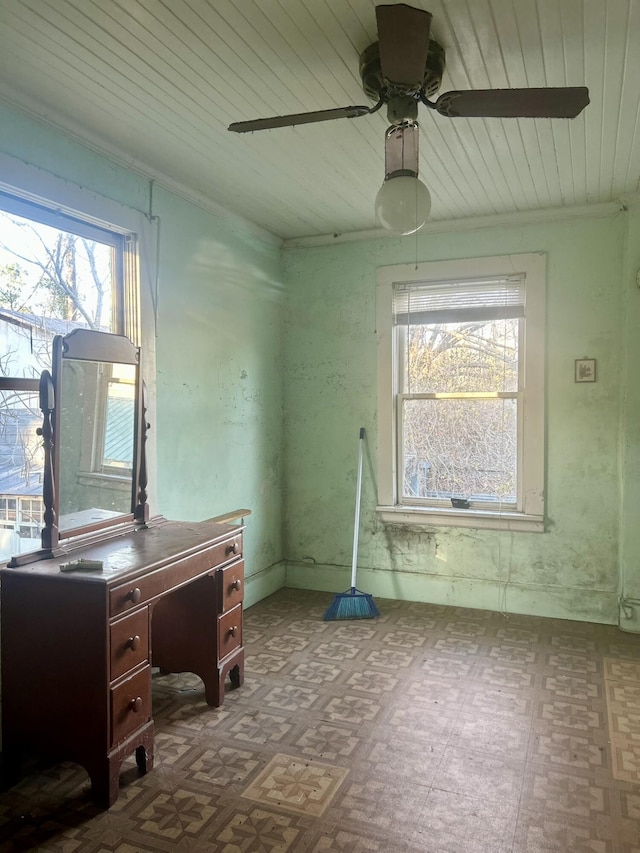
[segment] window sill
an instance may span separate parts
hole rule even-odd
[[[78,472],[76,481],[79,485],[88,486],[99,488],[113,489],[119,491],[131,488],[131,476],[124,477],[120,475],[100,472]]]
[[[377,506],[376,509],[382,521],[387,524],[410,524],[440,527],[456,527],[524,532],[544,532],[544,520],[542,516],[530,515],[518,512],[498,512],[487,510],[442,509],[438,508],[401,506]]]

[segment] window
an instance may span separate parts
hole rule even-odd
[[[0,520],[4,522],[15,522],[17,517],[16,515],[16,511],[17,502],[15,498],[0,497]]]
[[[529,254],[382,268],[378,272],[379,464],[379,509],[384,521],[538,531],[543,530],[544,440],[544,318],[545,256]]]
[[[131,333],[127,323],[125,288],[125,235],[5,193],[0,192],[0,307],[6,320],[13,315],[29,337],[29,353],[25,346],[17,355],[24,371],[40,372],[42,361],[51,364],[50,342],[53,336],[81,327],[124,334]]]
[[[42,490],[43,456],[41,441],[36,438],[36,430],[42,419],[36,395],[28,395],[42,370],[51,366],[53,336],[83,327],[124,334],[125,327],[124,272],[125,236],[0,191],[0,337],[3,355],[0,367],[0,387],[3,393],[0,411],[0,499],[19,501],[19,513],[13,520],[13,537],[8,534],[9,526],[5,524],[2,537],[15,552],[33,549],[32,540],[40,535],[43,513]]]
[[[95,401],[91,411],[85,410],[84,415],[87,428],[83,433],[83,439],[79,451],[79,476],[84,480],[88,477],[102,480],[102,487],[106,487],[106,479],[120,478],[130,489],[131,477],[133,473],[135,416],[135,366],[127,364],[86,361],[73,365],[67,362],[64,382],[68,380],[68,387],[71,393],[78,393],[86,400]]]
[[[99,422],[104,423],[104,432],[97,460],[96,469],[124,475],[128,481],[133,471],[134,448],[131,438],[134,434],[135,402],[135,368],[131,365],[113,365],[108,365],[111,375],[106,384],[104,397],[105,413]]]
[[[155,224],[148,217],[0,154],[0,172],[12,175],[21,188],[0,184],[0,559],[34,548],[33,538],[38,538],[42,524],[42,441],[35,434],[43,419],[38,406],[38,378],[42,369],[51,369],[51,346],[54,336],[82,327],[123,334],[144,348],[143,366],[148,408],[153,408],[155,360],[153,327],[155,280]],[[105,404],[108,409],[108,433],[96,438],[93,470],[117,477],[131,464],[131,449],[122,446],[121,426],[131,419],[130,382],[118,375],[105,384]],[[153,468],[153,448],[147,447],[150,464]]]

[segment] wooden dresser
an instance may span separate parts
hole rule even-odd
[[[242,609],[244,578],[242,527],[214,522],[185,523],[156,519],[146,527],[68,548],[63,558],[43,560],[1,572],[2,714],[3,762],[10,775],[18,774],[20,756],[26,749],[81,763],[89,773],[96,802],[108,808],[118,798],[121,761],[134,752],[141,773],[153,767],[153,724],[151,704],[151,667],[159,667],[162,672],[194,672],[203,679],[207,704],[216,707],[223,702],[225,680],[238,687],[243,681]],[[60,563],[84,559],[103,561],[103,570],[60,572]]]

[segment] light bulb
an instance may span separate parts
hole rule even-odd
[[[431,198],[428,190],[424,183],[414,176],[406,175],[400,175],[386,179],[377,194],[375,202],[376,221],[384,228],[398,235],[408,235],[416,232],[426,223],[431,207]]]

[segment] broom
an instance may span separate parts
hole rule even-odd
[[[380,615],[372,595],[359,591],[356,587],[356,580],[361,490],[362,478],[363,445],[365,433],[365,428],[360,428],[357,479],[355,517],[352,563],[351,588],[343,593],[336,594],[330,606],[324,615],[324,621],[333,621],[347,619],[353,619],[374,618]]]

